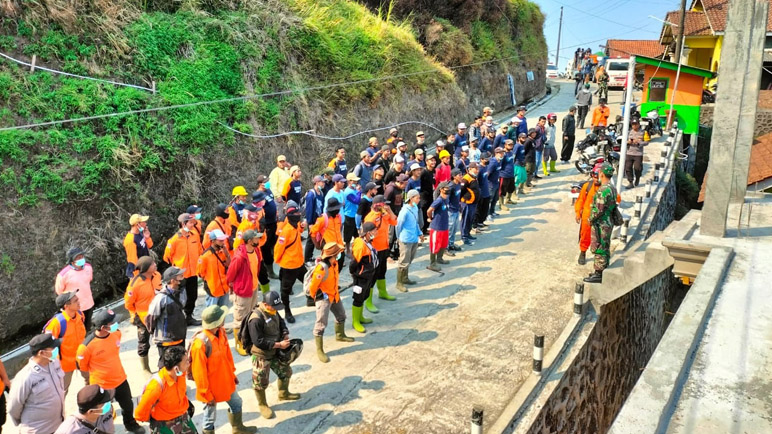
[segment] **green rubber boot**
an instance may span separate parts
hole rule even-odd
[[[345,323],[335,323],[334,327],[336,335],[336,341],[345,342],[353,342],[355,338],[349,337],[345,334]]]
[[[331,360],[329,358],[324,351],[323,344],[323,336],[315,336],[315,340],[317,352],[317,355],[319,359],[322,363],[327,363]]]
[[[360,307],[358,312],[359,314],[359,320],[360,324],[369,324],[374,322],[371,318],[367,318],[363,316],[364,311],[364,307]]]
[[[403,293],[408,291],[404,284],[404,280],[405,270],[402,270],[398,269],[397,272],[397,276],[396,289],[401,292],[403,292]]]
[[[360,322],[360,318],[362,314],[363,307],[352,306],[352,326],[354,330],[360,333],[366,333],[366,329],[362,326]]]
[[[553,173],[558,173],[561,171],[556,168],[556,161],[552,160],[551,162],[550,160],[550,166],[549,171]]]
[[[270,291],[270,284],[268,283],[269,284],[259,285],[259,288],[263,294],[265,294]]]
[[[378,313],[379,309],[373,304],[374,292],[374,288],[370,288],[370,293],[368,297],[365,302],[365,308],[372,313]]]
[[[386,280],[384,279],[380,279],[376,281],[376,283],[378,290],[378,295],[379,299],[382,299],[391,301],[396,300],[396,298],[388,294],[386,287]]]

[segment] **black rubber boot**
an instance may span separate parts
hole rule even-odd
[[[583,282],[592,283],[602,283],[602,272],[596,270],[593,274],[583,279],[585,281]]]
[[[578,264],[581,265],[585,265],[586,263],[586,251],[581,251],[579,256],[578,259]]]

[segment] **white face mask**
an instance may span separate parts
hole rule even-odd
[[[184,228],[183,226],[183,231],[186,232],[190,232],[190,229],[189,228],[185,226]]]

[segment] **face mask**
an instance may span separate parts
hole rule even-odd
[[[108,402],[104,404],[102,408],[101,414],[104,415],[110,412],[111,410],[111,402]]]
[[[53,350],[49,359],[52,361],[58,359],[59,357],[59,349],[58,347]]]
[[[187,227],[183,227],[183,231],[186,232],[190,232],[190,229]]]
[[[288,215],[288,219],[291,224],[296,225],[300,222],[301,218],[301,216],[299,215]]]
[[[138,229],[140,233],[144,231],[144,227],[140,227],[142,226],[138,227]]]
[[[239,200],[238,203],[241,205],[245,205],[245,202],[243,200]]]
[[[201,218],[201,213],[196,213],[195,216],[196,219],[200,220]]]
[[[86,263],[86,262],[85,258],[82,258],[75,261],[75,265],[78,267],[83,267]]]
[[[180,368],[175,368],[175,375],[178,377],[185,375],[184,374],[183,372],[178,369]]]
[[[110,329],[109,329],[111,333],[113,333],[117,331],[119,327],[119,324],[117,323],[113,323],[112,325],[111,323]]]

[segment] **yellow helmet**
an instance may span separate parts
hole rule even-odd
[[[439,155],[440,158],[449,157],[450,157],[450,153],[446,150],[442,150]]]
[[[237,186],[233,188],[232,192],[232,196],[244,196],[248,195],[248,194],[244,186]]]

